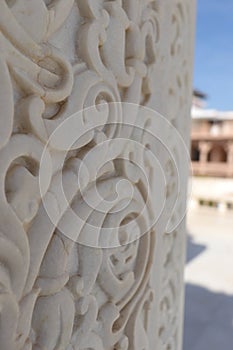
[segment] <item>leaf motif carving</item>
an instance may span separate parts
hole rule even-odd
[[[176,229],[170,236],[164,232],[165,222],[175,198],[175,165],[168,160],[168,153],[173,152],[179,167],[183,164],[174,143],[171,130],[164,130],[160,119],[151,117],[148,109],[139,117],[140,105],[156,108],[184,134],[189,104],[187,97],[191,90],[190,55],[191,48],[188,43],[190,37],[193,1],[177,0],[168,5],[159,0],[0,0],[0,75],[1,79],[0,98],[1,109],[0,130],[0,348],[9,350],[151,350],[151,326],[159,349],[168,348],[172,344],[174,350],[179,350],[179,323],[176,314],[180,311],[179,289],[181,285],[181,253],[182,237]],[[156,161],[151,159],[150,152],[157,154],[165,171],[165,179],[168,183],[164,194]],[[163,194],[166,198],[167,211],[157,225],[153,221]],[[172,219],[183,209],[182,189],[178,208]],[[164,145],[168,139],[173,146],[167,150]],[[71,119],[76,112],[79,118]],[[156,142],[150,133],[157,135]],[[155,326],[150,323],[156,318]]]

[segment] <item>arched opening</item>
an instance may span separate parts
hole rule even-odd
[[[191,160],[194,161],[199,161],[200,159],[200,152],[197,145],[192,145],[191,152]]]
[[[210,151],[208,155],[208,162],[218,163],[221,162],[226,162],[227,160],[227,153],[223,147],[224,146],[218,145],[214,145]]]

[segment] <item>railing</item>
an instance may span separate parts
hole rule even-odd
[[[213,176],[226,177],[232,177],[233,175],[233,164],[231,164],[220,162],[215,162],[203,163],[195,161],[193,161],[192,164],[192,169],[193,175]]]

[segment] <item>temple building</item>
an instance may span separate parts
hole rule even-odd
[[[206,95],[196,90],[195,89],[193,96],[192,119],[192,125],[191,138],[192,142],[191,147],[191,154],[193,175],[199,176],[220,177],[228,178],[233,177],[233,111],[227,112],[222,112],[210,109],[204,109],[205,105]]]

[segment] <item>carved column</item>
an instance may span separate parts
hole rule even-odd
[[[227,152],[227,156],[228,172],[228,176],[232,176],[233,174],[233,142],[228,142],[226,152]]]
[[[0,177],[1,181],[0,208],[0,346],[1,350],[144,350],[182,350],[183,295],[183,271],[185,251],[185,227],[186,189],[189,165],[186,147],[189,143],[189,138],[195,5],[194,0],[115,0],[0,0],[0,76],[1,80],[0,93],[1,112],[0,125]]]
[[[229,142],[227,146],[227,161],[229,165],[233,165],[233,142]]]
[[[212,145],[208,142],[203,141],[199,143],[200,155],[200,163],[203,164],[207,163],[208,159],[208,154],[210,150]]]

